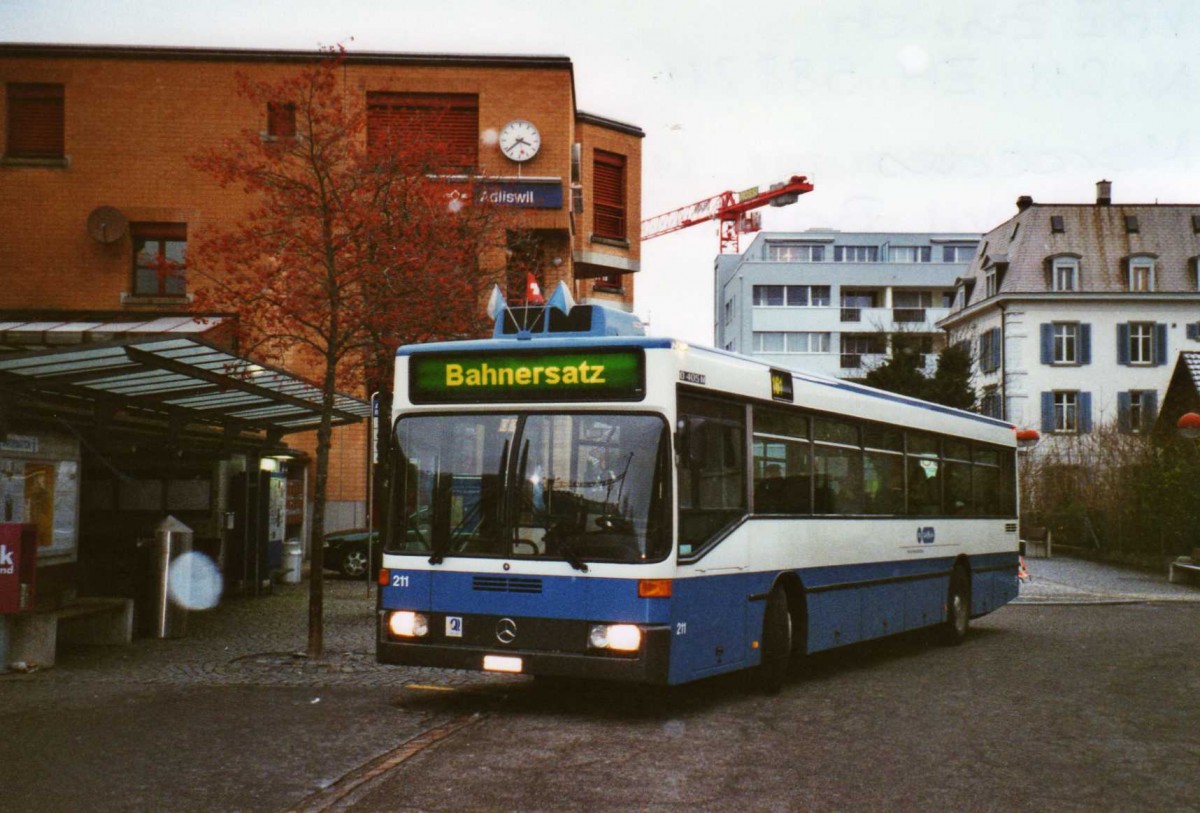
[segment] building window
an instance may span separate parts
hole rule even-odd
[[[733,299],[724,302],[724,324],[729,325],[733,320]]]
[[[600,292],[616,293],[623,292],[624,288],[623,276],[618,273],[603,276],[595,278],[593,285],[593,290]]]
[[[425,162],[432,171],[442,174],[476,174],[478,167],[479,126],[478,121],[478,97],[473,94],[451,94],[367,92],[367,142],[369,150],[401,153],[404,159]]]
[[[267,108],[267,135],[272,138],[284,139],[296,137],[296,107],[295,103],[277,102],[269,102]]]
[[[830,299],[830,286],[794,286],[772,285],[754,285],[753,290],[753,305],[760,307],[803,307],[807,306],[818,307],[828,307]]]
[[[889,250],[889,261],[896,263],[927,263],[931,261],[931,247],[927,246],[892,246]]]
[[[978,365],[981,372],[986,373],[994,372],[1000,368],[1002,360],[1002,344],[1000,328],[996,327],[981,333],[979,337],[979,344]]]
[[[1129,264],[1128,285],[1129,290],[1135,292],[1150,292],[1155,290],[1155,264],[1153,258],[1136,257],[1131,259]]]
[[[877,246],[834,246],[834,262],[840,262],[857,263],[878,262],[879,256],[879,250]]]
[[[595,149],[593,167],[593,192],[594,196],[593,229],[594,235],[599,237],[622,240],[627,239],[626,210],[626,156]]]
[[[1041,324],[1041,349],[1040,360],[1043,365],[1086,365],[1091,363],[1090,325],[1070,322],[1055,322]]]
[[[825,245],[815,244],[772,243],[767,245],[767,259],[771,261],[790,262],[823,262],[825,258]]]
[[[984,388],[980,402],[980,413],[985,416],[1001,419],[1003,419],[1002,401],[997,386],[993,385],[988,387]]]
[[[995,296],[998,291],[998,279],[996,270],[994,268],[987,271],[984,276],[985,286],[985,298],[989,298]]]
[[[1077,433],[1079,424],[1078,419],[1078,392],[1057,391],[1053,393],[1054,425],[1053,431],[1063,433]]]
[[[1125,218],[1126,229],[1127,233],[1139,233],[1140,228],[1138,216],[1134,215],[1127,215]]]
[[[1149,365],[1154,363],[1154,323],[1129,323],[1128,328],[1128,357],[1130,365]]]
[[[971,262],[975,254],[976,247],[973,243],[972,245],[944,245],[942,253],[942,261],[948,263],[967,263]]]
[[[792,332],[772,331],[772,332],[754,332],[754,352],[786,354],[817,354],[830,352],[831,334],[827,332]]]
[[[1071,258],[1058,258],[1053,261],[1052,272],[1052,290],[1059,292],[1073,292],[1079,290],[1079,265],[1078,260]]]
[[[182,297],[186,295],[186,264],[187,230],[186,223],[134,223],[130,226],[133,249],[133,292],[135,296],[160,297]]]
[[[1060,215],[1055,215],[1050,217],[1051,233],[1065,233],[1064,217]]]
[[[1053,352],[1052,361],[1056,364],[1077,364],[1079,359],[1077,351],[1079,325],[1072,323],[1053,323]]]
[[[1153,390],[1136,390],[1118,393],[1118,428],[1120,432],[1139,434],[1149,432],[1153,427],[1157,414],[1157,392]]]
[[[1123,323],[1117,325],[1118,353],[1118,362],[1123,365],[1156,366],[1167,364],[1168,336],[1167,323]]]
[[[785,286],[779,285],[755,285],[753,288],[753,305],[761,307],[783,307],[785,300]]]
[[[41,159],[62,159],[65,154],[65,92],[63,84],[37,83],[9,83],[7,87],[7,129],[6,156],[10,158]]]

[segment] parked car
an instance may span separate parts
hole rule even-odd
[[[381,565],[382,553],[378,530],[371,531],[371,550],[368,554],[368,531],[360,529],[333,532],[325,535],[323,562],[325,569],[336,571],[349,578],[361,578],[370,570],[377,571]]]

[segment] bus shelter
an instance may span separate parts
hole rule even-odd
[[[143,547],[165,515],[172,515],[195,530],[195,548],[209,555],[222,571],[227,592],[256,594],[268,588],[279,566],[284,538],[305,539],[307,455],[285,445],[285,436],[318,428],[322,401],[320,389],[290,373],[247,359],[219,341],[221,320],[175,317],[138,324],[43,322],[0,322],[0,521],[37,527],[37,610],[53,609],[80,596],[125,596],[136,600],[144,587]],[[334,402],[333,425],[355,423],[370,414],[368,403],[339,393]]]

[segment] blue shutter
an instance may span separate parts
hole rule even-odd
[[[1157,391],[1147,391],[1142,394],[1142,404],[1143,422],[1142,431],[1147,433],[1153,430],[1157,418],[1158,404],[1158,396]]]
[[[1047,433],[1051,433],[1055,431],[1054,409],[1054,396],[1052,391],[1045,391],[1041,393],[1041,424],[1042,432]]]
[[[1117,393],[1118,409],[1118,430],[1123,433],[1128,433],[1132,431],[1130,416],[1132,398],[1130,392],[1126,391],[1122,391]]]
[[[1082,365],[1090,365],[1091,361],[1091,335],[1090,324],[1081,324],[1079,327],[1079,363]]]
[[[1052,364],[1054,360],[1053,353],[1053,323],[1043,323],[1040,325],[1041,341],[1041,363],[1047,365]]]
[[[1129,345],[1130,329],[1127,323],[1118,324],[1117,337],[1117,358],[1119,364],[1129,366]]]
[[[1080,392],[1078,395],[1078,424],[1080,433],[1090,433],[1092,430],[1092,398],[1090,392]]]
[[[1155,366],[1161,366],[1167,364],[1168,340],[1167,324],[1158,322],[1155,326],[1154,358]]]
[[[992,332],[993,333],[992,346],[992,369],[997,370],[1001,367],[1002,350],[1001,337],[1001,332],[1000,328],[994,328]]]

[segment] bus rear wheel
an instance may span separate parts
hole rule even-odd
[[[953,571],[947,596],[947,617],[940,631],[941,640],[945,645],[954,646],[961,644],[968,634],[970,618],[970,585],[968,576],[963,568],[957,566]]]
[[[768,598],[764,618],[761,648],[762,652],[761,663],[757,668],[756,681],[759,689],[765,693],[774,694],[780,691],[785,681],[793,645],[793,625],[786,592],[778,586],[773,589]]]

